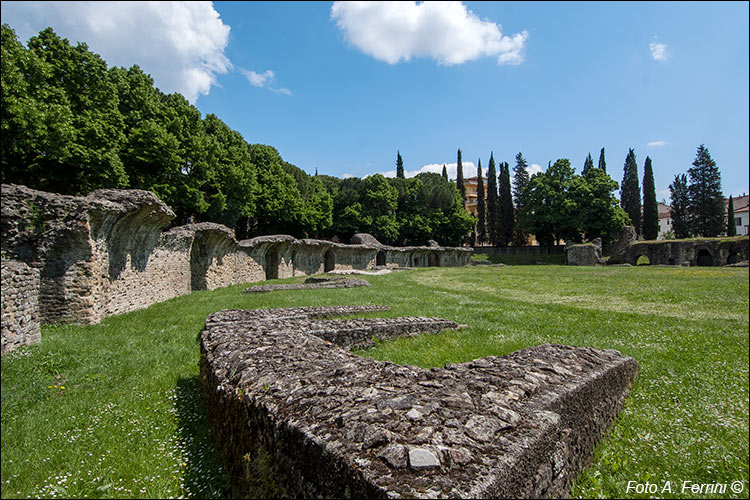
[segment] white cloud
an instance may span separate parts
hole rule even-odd
[[[232,64],[224,53],[229,37],[230,27],[223,23],[211,2],[2,2],[2,20],[13,27],[22,42],[50,25],[60,37],[68,38],[71,43],[85,42],[90,50],[102,56],[110,66],[130,67],[135,64],[153,77],[158,88],[167,93],[178,92],[194,103],[200,95],[208,94],[212,86],[217,84],[217,75],[226,73],[232,69]]]
[[[435,59],[439,64],[448,66],[488,56],[497,58],[498,64],[518,65],[525,60],[522,53],[528,34],[526,30],[508,37],[502,34],[500,25],[489,21],[482,20],[461,3],[456,1],[424,2],[338,2],[331,7],[331,17],[342,31],[349,42],[368,55],[391,64],[410,60],[414,57],[426,57]]]
[[[288,89],[284,88],[276,88],[271,85],[275,83],[275,73],[271,70],[267,70],[261,74],[254,71],[250,71],[240,67],[240,72],[244,75],[253,86],[264,88],[276,93],[291,96],[292,92]]]
[[[652,148],[662,148],[669,144],[669,142],[664,140],[660,140],[658,141],[654,141],[647,143],[647,147]]]
[[[534,174],[543,172],[544,170],[540,165],[536,164],[532,164],[528,166],[527,167],[526,169],[531,177]]]
[[[667,44],[653,42],[649,44],[650,51],[653,59],[657,61],[664,62],[669,58],[670,54],[667,48]]]

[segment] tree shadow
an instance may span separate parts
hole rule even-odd
[[[228,478],[220,456],[213,444],[204,401],[202,395],[199,376],[178,379],[176,386],[174,402],[178,427],[176,438],[184,458],[183,493],[186,498],[231,498],[231,493]]]

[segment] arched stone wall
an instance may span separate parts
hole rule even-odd
[[[731,256],[733,261],[748,259],[750,253],[748,236],[741,237],[719,238],[706,238],[683,240],[673,240],[645,241],[632,243],[625,248],[621,258],[622,262],[636,265],[637,259],[642,255],[646,255],[652,265],[686,265],[695,266],[702,265],[721,266],[735,262],[729,262]],[[621,259],[614,255],[610,260],[616,261]]]

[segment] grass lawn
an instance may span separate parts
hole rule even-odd
[[[600,444],[590,467],[576,480],[573,497],[710,497],[748,498],[749,344],[748,269],[664,267],[570,267],[550,265],[421,269],[365,278],[374,286],[364,288],[279,291],[265,294],[242,294],[243,285],[178,298],[129,314],[108,318],[98,325],[42,327],[42,343],[2,357],[2,497],[219,497],[227,494],[226,479],[210,441],[198,381],[198,336],[207,315],[220,309],[381,304],[392,309],[378,316],[437,316],[468,325],[466,329],[384,342],[360,355],[427,367],[505,353],[548,342],[616,349],[638,360],[641,374],[608,438]],[[692,484],[727,484],[726,492],[692,492]],[[657,493],[637,493],[635,483],[657,485]],[[728,486],[736,480],[744,490],[735,495]],[[276,282],[302,282],[299,277]]]

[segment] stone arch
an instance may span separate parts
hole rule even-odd
[[[428,256],[428,267],[439,267],[439,257],[437,253],[435,252],[431,252]]]
[[[278,279],[279,267],[280,262],[278,248],[275,246],[271,246],[266,250],[265,261],[265,268],[264,268],[266,280]]]
[[[646,253],[640,253],[634,260],[634,265],[638,266],[643,265],[651,265],[651,259],[650,259],[648,254]],[[644,262],[642,259],[643,257],[645,260]]]
[[[704,248],[699,250],[698,251],[696,257],[696,266],[714,266],[714,260],[712,255],[710,251]]]
[[[731,246],[728,251],[727,259],[726,260],[726,264],[734,264],[743,260],[741,249],[737,246]]]
[[[329,248],[324,255],[324,272],[329,272],[335,270],[335,253],[333,248]]]
[[[379,266],[385,266],[386,264],[386,253],[384,250],[380,250],[377,252],[376,259],[376,265]]]

